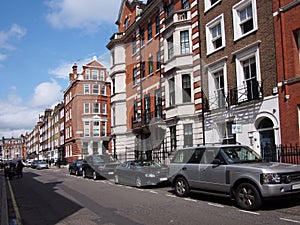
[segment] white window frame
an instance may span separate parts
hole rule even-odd
[[[103,121],[101,123],[102,128],[101,135],[103,136],[107,136],[107,123]]]
[[[90,74],[90,69],[86,69],[86,72],[85,77],[86,75],[85,79],[90,80],[91,79]]]
[[[105,81],[105,74],[104,70],[100,70],[100,81]]]
[[[90,94],[90,84],[84,84],[84,94]]]
[[[99,84],[93,84],[92,87],[92,94],[96,94],[99,95]]]
[[[258,82],[260,83],[261,81],[260,62],[259,49],[257,44],[254,45],[241,51],[240,51],[237,53],[235,53],[236,59],[236,69],[237,83],[237,87],[240,87],[245,85],[245,78],[244,74],[243,63],[244,61],[253,57],[255,58],[256,68],[256,77]],[[239,92],[238,95],[239,102],[245,101],[247,96],[246,96],[243,98],[241,98],[241,94]]]
[[[107,105],[104,101],[102,104],[102,108],[101,111],[102,109],[102,114],[107,114]]]
[[[99,70],[92,69],[91,72],[91,79],[94,80],[99,80]]]
[[[90,114],[90,103],[85,102],[84,105],[84,114]]]
[[[90,137],[90,121],[83,121],[84,125],[84,137]]]
[[[92,103],[93,105],[93,114],[100,114],[100,103],[96,102],[97,103]]]
[[[206,25],[206,41],[207,55],[211,54],[225,47],[225,36],[224,19],[224,15],[222,14],[220,15],[211,21],[207,24]],[[212,29],[216,27],[218,25],[222,26],[221,27],[221,34],[222,44],[221,46],[216,48],[214,45],[214,42],[216,38],[213,38]]]
[[[252,33],[258,29],[257,14],[256,0],[243,0],[233,6],[232,10],[233,18],[234,37],[234,41],[235,41]],[[253,29],[246,33],[244,33],[242,32],[240,15],[239,16],[239,12],[249,6],[251,3],[252,9],[253,27]]]
[[[220,0],[219,0],[212,4],[211,1],[212,0],[204,0],[204,12],[208,11],[209,10],[215,6],[220,2],[222,1]]]
[[[99,120],[97,121],[93,121],[93,137],[100,137],[100,121]]]
[[[106,85],[104,83],[101,87],[101,93],[102,95],[106,95]]]
[[[215,74],[221,71],[223,71],[224,83],[224,95],[226,96],[228,95],[227,88],[227,67],[226,60],[224,59],[219,60],[219,61],[212,64],[208,65],[208,93],[209,103],[210,109],[214,109],[219,108],[218,104],[215,102],[214,101],[214,96],[216,96],[216,86],[215,81],[216,83]]]

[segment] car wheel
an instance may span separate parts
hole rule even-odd
[[[116,173],[114,177],[114,182],[115,184],[119,184],[119,177]]]
[[[257,210],[262,204],[262,199],[259,192],[255,186],[249,183],[242,183],[237,187],[235,195],[236,202],[239,207],[245,210]]]
[[[72,171],[73,170],[69,169],[69,174],[72,175]]]
[[[94,170],[93,175],[93,180],[97,180],[98,177],[96,172]]]
[[[185,178],[181,177],[178,177],[175,181],[174,186],[175,190],[175,194],[180,197],[183,197],[188,195],[190,191],[189,185]]]
[[[87,171],[83,170],[82,175],[83,178],[86,178],[86,172]]]
[[[136,177],[136,187],[140,188],[144,185],[143,184],[141,177]]]
[[[75,175],[78,176],[79,175],[78,171],[75,171]]]

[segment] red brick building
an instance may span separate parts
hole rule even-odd
[[[278,88],[279,98],[280,116],[281,134],[282,144],[300,144],[300,13],[300,1],[296,0],[273,0],[273,11],[275,31],[277,67],[278,77]]]
[[[65,122],[64,126],[65,134],[65,157],[68,162],[79,158],[83,158],[87,155],[96,154],[111,153],[110,141],[111,125],[110,91],[110,84],[107,80],[107,72],[105,67],[99,63],[95,57],[94,57],[93,61],[83,66],[83,73],[77,73],[77,65],[74,64],[72,73],[70,73],[69,78],[70,83],[64,93],[65,113]]]
[[[202,123],[201,119],[202,107],[200,73],[198,19],[198,0],[171,0],[167,1],[157,0],[140,1],[134,0],[122,0],[117,23],[119,32],[113,35],[107,47],[111,52],[111,63],[110,76],[112,80],[113,92],[111,104],[113,121],[113,149],[119,155],[128,155],[128,151],[132,153],[135,151],[134,158],[144,157],[148,159],[165,160],[169,153],[178,148],[195,145],[203,143]]]

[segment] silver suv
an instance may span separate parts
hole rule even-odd
[[[271,162],[264,162],[262,158],[254,151],[247,146],[239,145],[222,145],[220,146],[202,146],[177,150],[171,160],[169,167],[169,179],[175,191],[176,195],[182,197],[187,195],[192,190],[196,190],[213,194],[226,195],[234,199],[239,207],[246,210],[256,210],[261,207],[264,198],[285,196],[295,194],[300,194],[300,165]]]

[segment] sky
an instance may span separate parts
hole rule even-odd
[[[109,52],[106,46],[109,42],[110,38],[117,30],[116,22],[120,6],[121,0],[8,0],[1,3],[0,26],[0,138],[18,137],[22,134],[32,131],[38,120],[39,115],[43,114],[45,109],[52,108],[63,99],[63,93],[69,84],[68,76],[75,62],[78,66],[78,71],[82,73],[82,66],[92,60],[95,55],[98,61],[109,69]]]

